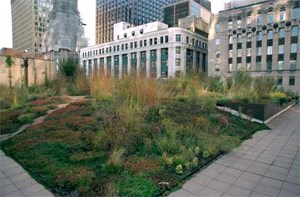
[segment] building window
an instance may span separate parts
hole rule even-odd
[[[296,60],[290,60],[290,70],[296,70]]]
[[[278,52],[278,54],[284,54],[285,48],[285,46],[283,45],[279,45]]]
[[[219,33],[220,31],[220,24],[218,22],[215,27],[216,29],[216,33]]]
[[[256,62],[256,71],[261,71],[261,62]]]
[[[298,36],[298,32],[299,30],[298,26],[293,26],[292,29],[291,36],[293,37]]]
[[[252,40],[252,33],[247,33],[247,42],[251,42]]]
[[[300,18],[300,7],[295,8],[293,10],[293,14],[292,19],[295,19]]]
[[[269,13],[271,14],[268,14],[268,24],[272,24],[273,22],[273,13]]]
[[[181,66],[181,59],[180,58],[176,58],[176,66],[179,67]]]
[[[220,66],[221,65],[217,64],[215,66],[215,72],[219,72],[220,70]]]
[[[273,31],[272,30],[268,30],[267,37],[268,41],[270,39],[273,39]]]
[[[230,21],[228,23],[228,29],[232,29],[233,27],[233,23],[234,22]]]
[[[243,35],[239,34],[238,33],[237,38],[238,43],[242,43],[242,36]]]
[[[284,68],[284,61],[278,61],[278,70],[283,70]]]
[[[238,57],[242,57],[242,49],[238,49],[237,53],[238,51]]]
[[[149,42],[150,42],[150,46],[154,45],[153,44],[153,39],[150,39]]]
[[[233,56],[233,50],[229,50],[229,57],[232,58]]]
[[[157,45],[157,38],[154,38],[154,45]]]
[[[163,44],[164,42],[163,36],[161,36],[160,39],[160,44]]]
[[[289,84],[290,86],[294,86],[295,84],[295,76],[290,76],[289,79]]]
[[[272,55],[273,53],[273,47],[272,46],[268,46],[267,49],[267,55]]]
[[[133,43],[131,41],[130,45],[130,49],[134,48],[133,47]]]
[[[181,54],[181,47],[180,46],[176,46],[176,54]]]
[[[277,76],[277,85],[281,86],[283,82],[283,77],[281,76]]]
[[[247,55],[248,57],[251,56],[252,49],[251,48],[247,48]]]
[[[187,35],[186,39],[186,43],[189,44],[189,37]]]
[[[271,71],[272,69],[272,61],[270,60],[268,61],[267,62],[267,71]]]
[[[285,28],[280,28],[279,31],[279,38],[285,38]]]
[[[262,47],[257,47],[257,56],[261,56],[262,54]]]
[[[216,50],[215,52],[215,56],[217,59],[220,58],[220,50]]]
[[[231,36],[229,36],[228,40],[229,38],[229,44],[232,44],[233,42],[233,37]]]
[[[257,16],[257,26],[262,25],[262,16]]]
[[[176,34],[176,42],[181,42],[181,34]]]
[[[297,47],[298,49],[297,43],[293,43],[295,44],[291,44],[291,53],[297,53]]]
[[[261,41],[262,39],[262,33],[263,32],[259,31],[257,33],[257,41]]]
[[[169,36],[165,36],[165,43],[168,43],[169,41]]]
[[[285,19],[285,11],[280,11],[280,14],[279,21],[284,21]]]
[[[220,40],[221,39],[217,38],[215,39],[215,43],[217,46],[220,45]]]

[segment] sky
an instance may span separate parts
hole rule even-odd
[[[84,23],[88,25],[85,26],[85,35],[88,39],[89,41],[89,45],[94,45],[95,43],[95,15],[96,0],[78,0],[78,7],[82,18]],[[10,0],[0,0],[0,28],[1,26],[0,35],[0,49],[4,47],[11,48],[12,48],[12,38],[11,15],[11,11]],[[224,2],[228,2],[230,0],[210,0],[212,4],[212,13],[216,13],[224,8]]]

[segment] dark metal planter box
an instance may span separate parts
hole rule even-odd
[[[245,103],[229,102],[219,102],[218,101],[217,106],[223,107],[226,107],[237,111],[252,117],[259,120],[264,121],[268,119],[276,114],[289,106],[294,103],[294,101],[290,101],[292,102],[285,103],[281,105],[278,103],[270,102],[272,103],[264,104]]]

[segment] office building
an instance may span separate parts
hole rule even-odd
[[[136,26],[125,22],[121,22],[114,25],[114,40],[103,44],[100,44],[82,49],[80,55],[81,64],[88,75],[93,75],[101,73],[106,75],[110,75],[116,77],[121,77],[128,74],[140,74],[138,75],[154,78],[169,78],[179,74],[183,75],[200,70],[205,70],[207,66],[207,37],[186,29],[179,27],[170,28],[164,23],[156,21],[142,25]],[[191,18],[188,20],[192,24],[195,19]],[[208,23],[207,30],[208,32]]]
[[[47,26],[49,22],[48,15],[52,7],[52,0],[11,0],[12,25],[13,43],[13,49],[20,51],[28,50],[28,52],[36,54],[40,54],[41,52],[43,35]]]
[[[221,11],[212,18],[209,36],[209,57],[208,74],[212,76],[218,75],[226,77],[231,76],[234,71],[241,69],[251,73],[254,76],[271,76],[275,78],[278,86],[294,91],[300,92],[300,49],[299,45],[300,41],[299,31],[300,15],[300,1],[294,0],[283,0],[265,1],[253,0],[241,1],[235,0],[225,6],[227,10]]]
[[[168,4],[178,0],[120,0],[116,1],[108,0],[97,0],[96,3],[96,44],[98,44],[112,41],[114,36],[113,33],[113,25],[122,21],[132,24],[136,26],[155,21],[162,21],[162,7]]]
[[[181,1],[178,1],[174,3],[167,5],[163,8],[163,22],[169,25],[169,27],[177,27],[179,19],[181,19],[190,16],[194,16],[200,18],[205,22],[209,24],[210,23],[211,15],[211,2],[207,0],[185,0]]]

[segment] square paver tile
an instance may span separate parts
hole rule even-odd
[[[270,168],[270,165],[263,163],[255,161],[255,162],[250,165],[249,168],[246,169],[246,171],[261,175],[264,175],[266,171]]]
[[[247,189],[251,191],[254,190],[254,189],[258,183],[259,182],[255,182],[248,180],[240,178],[234,183],[234,185]]]
[[[299,197],[299,195],[292,193],[282,190],[281,191],[278,197]]]
[[[45,189],[42,185],[36,184],[34,185],[32,185],[25,188],[21,190],[21,192],[28,196],[32,195],[43,190],[45,190]]]
[[[182,196],[191,197],[195,197],[195,195],[189,192],[182,189],[179,190],[175,192],[170,194],[169,197],[184,197]]]
[[[251,191],[244,188],[237,186],[233,185],[225,192],[228,193],[234,196],[239,197],[246,197],[250,196]]]
[[[269,196],[256,192],[252,192],[250,196],[251,197],[269,197]]]
[[[201,174],[212,178],[216,178],[220,173],[221,172],[211,170],[209,169],[205,169],[201,172],[199,173]]]
[[[0,192],[0,196],[3,196],[11,192],[16,191],[17,191],[17,189],[14,185],[10,184],[8,185],[2,186]]]
[[[244,172],[241,176],[240,178],[247,180],[251,180],[250,181],[259,183],[259,181],[263,178],[261,177],[263,176],[259,175],[249,172]]]
[[[230,174],[223,173],[221,174],[217,177],[216,178],[217,180],[227,183],[232,184],[236,181],[237,177],[229,175]]]
[[[285,182],[282,188],[282,190],[292,193],[296,194],[296,195],[300,196],[300,185],[298,185],[290,183]]]
[[[227,168],[223,173],[227,174],[231,176],[238,177],[244,172],[242,171],[237,169],[231,168]]]
[[[260,193],[270,196],[277,196],[279,194],[280,190],[276,188],[260,184],[254,189],[254,190],[259,193]]]
[[[206,186],[210,187],[210,188],[221,192],[225,192],[230,186],[230,184],[222,182],[217,180],[214,180]]]
[[[198,184],[204,185],[208,185],[213,179],[213,178],[200,174],[197,174],[199,175],[195,175],[197,176],[193,178],[190,180]]]
[[[260,184],[266,185],[272,187],[280,189],[282,187],[283,183],[283,181],[278,180],[266,177],[263,177],[261,181],[260,180]]]
[[[222,192],[220,192],[216,190],[208,188],[203,188],[205,189],[201,190],[199,194],[198,195],[198,196],[205,197],[220,197],[222,196]],[[182,195],[181,197],[183,197]]]
[[[199,184],[194,183],[196,182],[191,181],[187,181],[183,186],[182,188],[187,191],[193,194],[197,194],[201,191],[200,190],[204,189],[204,186]]]
[[[2,196],[3,197],[26,197],[19,191],[14,191],[10,192]],[[42,197],[44,196],[39,196]]]

